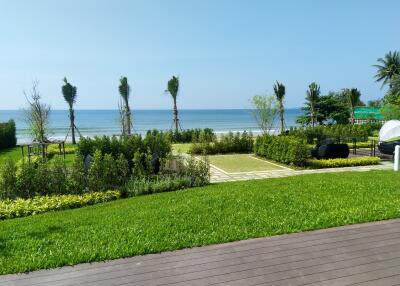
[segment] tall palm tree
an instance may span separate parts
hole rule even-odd
[[[75,133],[75,125],[74,121],[75,119],[73,106],[76,101],[77,93],[77,88],[68,82],[66,77],[65,76],[63,80],[64,84],[62,87],[62,93],[65,100],[69,106],[69,111],[70,125],[72,140],[72,144],[76,144]]]
[[[320,93],[320,86],[316,83],[314,82],[309,85],[309,90],[308,88],[306,99],[309,106],[310,115],[311,123],[312,127],[314,127],[316,123],[317,111],[317,104],[319,99]]]
[[[173,125],[175,129],[176,133],[178,131],[179,127],[178,111],[177,106],[177,97],[179,90],[179,77],[173,76],[168,82],[167,86],[167,90],[165,92],[169,93],[172,96],[173,100]]]
[[[375,76],[377,82],[383,81],[382,82],[382,87],[387,84],[389,84],[390,89],[392,87],[392,83],[390,82],[393,77],[397,75],[400,75],[400,55],[398,51],[393,51],[395,52],[388,51],[390,52],[386,54],[384,58],[380,58],[377,60],[379,64],[373,66],[377,68],[377,72]]]
[[[280,126],[281,134],[283,134],[285,130],[284,121],[284,104],[283,104],[285,93],[285,86],[277,81],[273,88],[274,90],[275,95],[278,102],[278,109],[280,116]]]
[[[129,104],[130,86],[129,86],[127,77],[121,77],[120,79],[119,92],[122,98],[124,106],[123,107],[122,126],[123,124],[123,135],[130,135],[131,133],[131,113]]]
[[[351,119],[351,123],[354,124],[355,120],[355,116],[354,111],[356,106],[360,105],[361,103],[360,96],[361,98],[361,93],[358,89],[354,88],[350,88],[352,89],[345,89],[344,88],[343,93],[347,99],[350,110]]]

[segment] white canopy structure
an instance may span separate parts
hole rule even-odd
[[[400,120],[390,120],[383,125],[379,132],[379,141],[382,142],[388,142],[398,140],[400,140]]]

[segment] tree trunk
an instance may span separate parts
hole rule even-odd
[[[76,144],[75,133],[74,115],[74,111],[71,106],[69,110],[70,116],[70,124],[72,140],[72,144]]]
[[[315,125],[315,121],[314,110],[312,106],[310,112],[311,120],[311,124],[313,128]]]
[[[174,99],[173,114],[173,123],[175,130],[175,132],[178,132],[179,125],[178,120],[178,111],[175,97]]]
[[[281,130],[281,134],[284,134],[285,130],[284,123],[284,113],[283,104],[284,103],[280,102],[280,120]]]
[[[126,127],[125,125],[126,130],[125,130],[127,135],[131,135],[131,113],[129,105],[128,99],[125,99],[125,117],[126,115],[125,121]]]

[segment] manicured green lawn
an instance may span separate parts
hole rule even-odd
[[[251,154],[233,154],[231,155],[218,155],[208,156],[210,164],[211,164],[229,173],[236,172],[262,171],[283,170],[284,168],[276,164],[274,164],[262,159],[260,159]]]
[[[16,162],[22,159],[22,155],[20,147],[15,147],[13,148],[6,149],[4,150],[0,150],[0,164],[8,159],[11,159]]]
[[[227,183],[181,191],[151,195],[121,200],[73,210],[55,212],[29,217],[0,221],[0,272],[4,274],[95,261],[225,242],[257,237],[266,236],[400,217],[400,174],[389,171],[371,171],[367,172],[317,174],[284,178]]]
[[[172,147],[173,151],[177,152],[178,153],[188,153],[190,148],[192,144],[190,143],[183,143],[179,144],[172,144]]]

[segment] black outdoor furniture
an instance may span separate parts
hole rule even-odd
[[[341,144],[335,143],[330,140],[326,140],[326,141],[319,144],[311,151],[312,156],[318,159],[326,159],[343,158],[347,158],[350,152],[348,145],[349,144]]]

